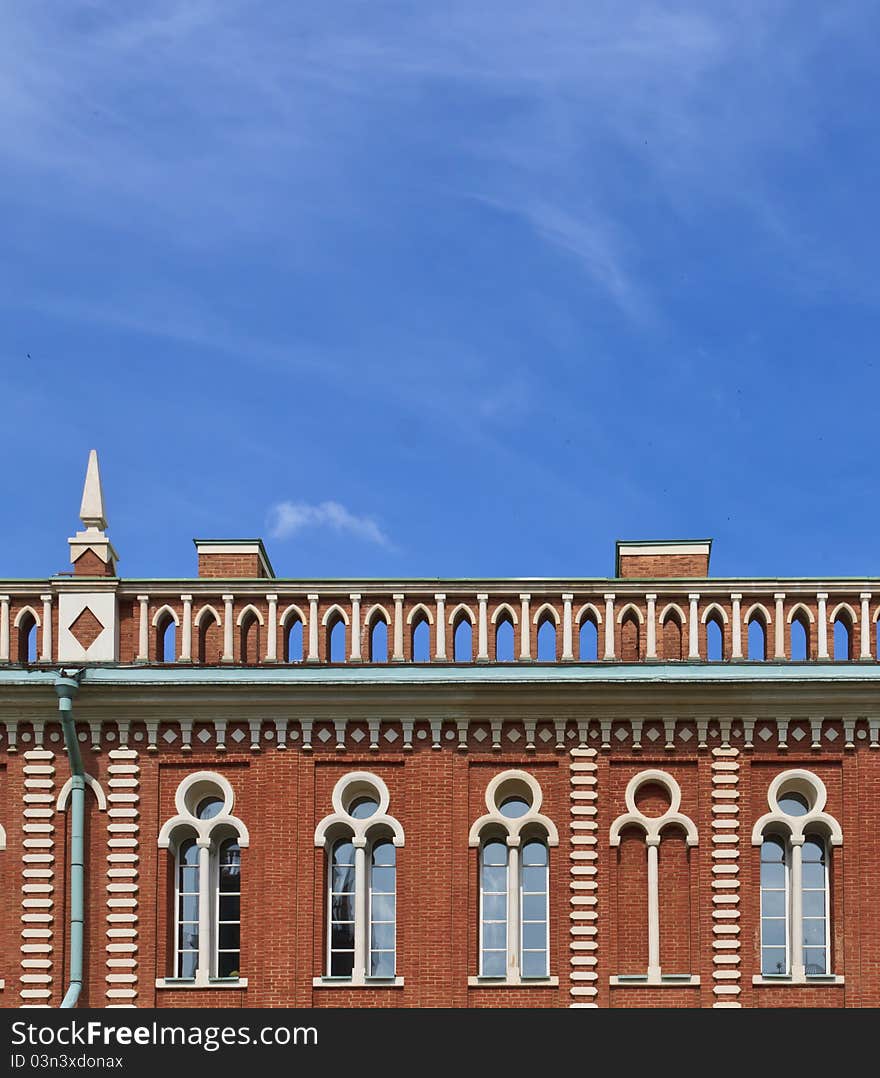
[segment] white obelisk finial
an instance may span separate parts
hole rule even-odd
[[[89,456],[79,515],[85,528],[69,540],[72,561],[77,575],[115,575],[118,556],[105,532],[107,526],[97,452],[93,448]],[[82,558],[89,551],[99,560]]]
[[[97,451],[93,449],[90,451],[79,516],[86,528],[95,528],[102,531],[107,527],[105,514]]]

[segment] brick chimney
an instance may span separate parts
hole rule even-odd
[[[275,575],[261,539],[194,539],[198,557],[198,577],[203,578],[271,579]]]
[[[708,578],[712,539],[693,540],[617,541],[615,576],[622,579],[631,578],[649,579],[660,578]]]

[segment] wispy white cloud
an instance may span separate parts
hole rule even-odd
[[[329,500],[317,504],[284,501],[273,506],[270,512],[270,536],[277,539],[287,539],[306,529],[323,528],[359,539],[389,549],[393,549],[393,543],[377,522],[372,517],[353,513],[340,503]]]

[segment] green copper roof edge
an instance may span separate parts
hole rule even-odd
[[[193,686],[248,685],[283,686],[326,684],[331,685],[430,685],[628,683],[712,684],[763,683],[855,683],[880,684],[880,663],[777,663],[760,664],[746,662],[733,664],[633,664],[497,665],[493,666],[463,665],[340,666],[304,665],[241,668],[201,667],[85,666],[82,686],[166,685]],[[0,686],[54,685],[55,670],[0,669]],[[83,664],[70,663],[71,669]]]

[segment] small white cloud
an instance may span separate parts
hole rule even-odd
[[[313,505],[307,503],[284,501],[273,506],[270,512],[270,533],[272,538],[285,539],[307,528],[314,527],[325,527],[341,533],[346,533],[383,547],[390,548],[394,545],[372,517],[355,515],[338,502],[326,501]]]

